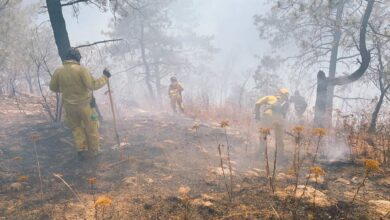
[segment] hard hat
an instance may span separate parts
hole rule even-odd
[[[286,88],[280,88],[279,91],[280,94],[288,96],[289,94],[289,90]]]
[[[66,59],[78,61],[76,62],[80,62],[81,59],[81,55],[78,49],[76,48],[70,47],[72,48],[69,48],[66,55]]]

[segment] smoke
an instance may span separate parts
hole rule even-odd
[[[350,152],[350,148],[346,142],[346,140],[338,137],[330,137],[327,145],[326,148],[325,154],[329,162],[334,162],[345,161],[349,159]]]

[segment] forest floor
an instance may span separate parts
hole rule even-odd
[[[355,202],[351,204],[352,199],[365,174],[365,169],[360,162],[318,160],[318,164],[326,171],[324,178],[319,178],[318,183],[309,180],[303,199],[299,202],[293,197],[294,176],[291,171],[292,159],[279,162],[276,171],[276,192],[272,194],[266,175],[263,156],[260,152],[257,138],[233,128],[227,128],[226,132],[230,146],[230,158],[232,169],[232,180],[230,180],[225,134],[225,129],[219,127],[218,122],[201,122],[197,132],[192,128],[195,121],[184,116],[173,116],[167,113],[156,114],[144,111],[135,111],[119,120],[119,135],[122,141],[121,147],[116,147],[112,124],[104,120],[101,126],[102,145],[103,153],[99,159],[77,160],[70,132],[64,125],[57,125],[48,121],[40,103],[33,98],[22,98],[18,100],[0,96],[0,219],[292,219],[295,214],[297,219],[382,219],[390,209],[390,170],[383,168],[381,172],[371,175],[359,193]],[[286,135],[286,155],[293,155],[294,144],[292,138]],[[94,205],[97,199],[103,195],[108,197],[107,206],[102,203]],[[302,171],[300,184],[305,185],[308,164]],[[218,145],[220,143],[224,169],[222,171]],[[31,134],[38,134],[38,139],[31,138]],[[232,194],[229,200],[230,182]],[[300,186],[297,192],[304,191]],[[313,196],[316,203],[313,207]]]

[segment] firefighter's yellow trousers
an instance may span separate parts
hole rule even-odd
[[[98,152],[100,148],[98,127],[99,125],[98,117],[94,108],[91,108],[90,104],[74,105],[64,105],[66,116],[66,122],[72,132],[77,151],[89,151],[92,153]]]
[[[175,112],[177,112],[176,107],[178,106],[181,112],[184,112],[184,107],[182,101],[182,97],[179,95],[175,95],[177,96],[171,96],[170,98],[172,110]]]

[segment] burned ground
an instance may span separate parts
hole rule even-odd
[[[299,219],[382,219],[388,209],[390,194],[389,170],[384,168],[382,172],[372,174],[359,194],[355,203],[351,205],[351,199],[364,175],[364,168],[360,163],[347,161],[329,162],[322,160],[317,163],[327,172],[323,181],[316,184],[309,182],[308,187],[316,188],[316,206],[311,205],[313,201],[304,199],[298,204],[288,186],[294,185],[294,177],[291,173],[291,160],[284,166],[278,166],[276,174],[276,191],[274,195],[270,189],[264,168],[264,157],[259,150],[256,134],[248,136],[247,129],[232,126],[226,129],[229,141],[232,170],[232,195],[230,200],[224,183],[230,184],[225,132],[216,122],[206,121],[199,123],[198,134],[192,129],[194,121],[188,117],[137,111],[121,119],[118,128],[123,146],[116,148],[112,124],[108,121],[104,121],[101,126],[103,153],[99,159],[89,159],[83,163],[76,159],[70,132],[63,124],[53,124],[48,121],[39,102],[17,100],[2,97],[0,117],[1,122],[0,145],[0,216],[6,219],[198,219],[290,219],[294,216]],[[35,144],[42,175],[42,198],[40,191],[40,181],[32,136],[35,132],[39,136]],[[109,205],[105,208],[94,205],[96,198],[103,195],[108,196],[111,200]],[[292,156],[293,139],[286,135],[287,153]],[[304,185],[309,164],[302,170],[300,184]],[[222,150],[225,178],[220,167],[219,144]],[[88,178],[97,177],[92,188]],[[69,188],[58,178],[53,175],[59,175],[70,187]],[[70,188],[78,195],[80,199],[72,193]]]

